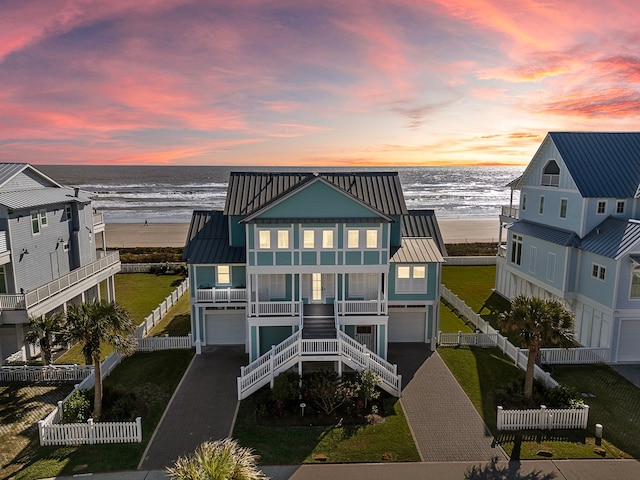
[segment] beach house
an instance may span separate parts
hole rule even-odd
[[[501,218],[501,246],[497,260],[496,291],[508,299],[520,294],[559,300],[575,314],[575,337],[583,346],[605,348],[605,359],[610,362],[640,362],[640,133],[582,133],[554,132],[548,134],[522,175],[509,185],[520,192],[519,206],[503,207]]]
[[[103,217],[92,209],[91,197],[81,189],[64,187],[29,164],[23,163],[0,163],[0,359],[3,363],[7,357],[25,360],[35,353],[34,346],[24,344],[25,325],[30,317],[38,317],[54,311],[65,311],[67,304],[100,298],[100,284],[108,300],[114,299],[114,276],[120,269],[118,252],[107,252],[96,249],[96,235],[101,236],[101,245],[105,245]]]
[[[332,360],[338,369],[358,355],[385,361],[389,342],[435,342],[438,329],[439,288],[444,247],[435,216],[432,210],[407,210],[397,172],[311,172],[231,172],[224,211],[194,211],[184,252],[189,268],[193,340],[200,345],[243,344],[251,362],[264,363],[263,357],[295,345],[297,349],[292,360],[301,370],[304,362]],[[345,349],[360,348],[360,353],[346,359]]]

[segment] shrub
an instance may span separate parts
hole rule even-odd
[[[133,421],[137,415],[137,398],[135,393],[106,387],[103,396],[103,413],[100,421],[118,422]]]
[[[286,403],[299,399],[300,394],[300,376],[294,372],[288,372],[286,373],[282,373],[275,378],[274,383],[274,387],[272,393],[274,400]]]
[[[575,409],[584,407],[584,401],[579,396],[576,391],[568,387],[561,385],[547,390],[545,397],[546,402],[545,405],[549,408]]]
[[[370,369],[366,369],[358,374],[356,378],[358,394],[360,398],[364,400],[364,408],[368,406],[369,401],[379,398],[380,392],[377,388],[380,383],[380,379],[378,375]]]
[[[310,401],[319,409],[326,413],[327,415],[332,413],[346,401],[356,397],[358,389],[356,384],[346,379],[341,379],[335,371],[321,370],[321,371],[313,373],[303,378],[305,394],[303,398],[309,397]]]
[[[64,404],[62,416],[62,423],[85,423],[90,418],[93,407],[93,389],[82,389],[80,390],[75,390]]]

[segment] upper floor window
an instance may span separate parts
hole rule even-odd
[[[322,233],[322,244],[323,248],[333,248],[334,246],[334,234],[333,230],[323,230]]]
[[[596,278],[600,280],[604,281],[606,276],[606,268],[603,266],[594,263],[592,266],[592,277]]]
[[[268,230],[259,230],[259,248],[264,249],[269,249],[271,245],[271,232]]]
[[[522,236],[515,234],[512,235],[511,256],[511,262],[517,265],[521,265],[522,251]]]
[[[347,233],[347,248],[358,248],[359,246],[359,230],[348,230]]]
[[[282,249],[289,248],[289,231],[287,230],[278,230],[277,233],[277,245],[279,249]]]
[[[568,203],[568,199],[563,198],[562,200],[561,198],[560,209],[560,218],[567,218],[567,211]]]
[[[72,206],[68,204],[69,205],[65,205],[65,219],[67,220],[71,220],[72,218]]]
[[[606,212],[606,201],[602,200],[597,202],[597,211],[596,209],[597,214],[605,214]]]
[[[423,265],[398,265],[396,273],[396,280],[395,289],[396,293],[426,293],[426,267]]]
[[[220,265],[216,267],[217,284],[222,285],[231,283],[230,276],[230,265]]]
[[[539,207],[539,213],[542,214],[544,213],[544,202],[545,198],[544,196],[540,196]]]
[[[303,230],[303,248],[314,248],[315,244],[315,231],[313,230]]]
[[[42,226],[46,226],[48,222],[47,219],[47,214],[46,210],[40,210],[39,214],[40,218],[40,225]]]
[[[631,285],[630,294],[630,298],[636,298],[634,299],[640,298],[640,265],[635,264],[632,270]]]
[[[32,212],[31,215],[31,222],[32,234],[35,235],[40,233],[40,224],[38,212]]]
[[[625,207],[626,203],[625,200],[617,200],[616,205],[616,213],[619,214],[624,214],[625,212]]]
[[[541,185],[546,186],[559,187],[559,182],[560,170],[558,165],[555,160],[549,160],[545,166],[543,170]]]
[[[547,277],[546,277],[548,281],[553,283],[555,277],[556,255],[555,253],[551,252],[548,253],[547,270]]]
[[[378,231],[376,230],[367,230],[366,233],[366,247],[369,248],[377,248],[378,246]]]
[[[525,211],[526,209],[526,203],[527,197],[526,193],[522,193],[522,210]]]

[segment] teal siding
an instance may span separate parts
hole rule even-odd
[[[386,326],[384,325],[379,325],[378,329],[379,331],[379,336],[378,355],[383,358],[386,359],[386,351],[387,343],[386,330]]]
[[[344,328],[344,332],[350,337],[355,339],[356,328],[355,325],[345,325]]]
[[[246,287],[246,268],[243,264],[242,266],[232,266],[231,270],[232,276],[232,285],[235,287]]]
[[[427,286],[426,293],[411,293],[413,294],[395,293],[396,267],[398,264],[390,264],[389,271],[389,291],[388,300],[404,300],[402,301],[416,300],[424,301],[429,300],[435,300],[437,288],[437,272],[440,267],[439,264],[433,263],[427,264]]]
[[[251,332],[250,335],[251,339],[250,344],[250,361],[253,361],[259,357],[258,342],[258,327],[254,326],[250,327]]]
[[[255,234],[256,236],[255,229],[255,225],[248,225],[247,228],[249,229],[248,238],[249,245],[248,246],[249,249],[255,249]]]
[[[246,242],[246,234],[245,225],[239,223],[243,216],[231,216],[229,220],[230,224],[230,246],[244,246]]]
[[[215,266],[195,266],[198,284],[198,288],[208,288],[212,287],[216,285]]]
[[[277,253],[276,251],[276,265],[292,265],[292,254],[290,251],[282,252],[278,251]]]
[[[302,265],[316,265],[317,263],[316,256],[317,256],[316,252],[308,252],[306,251],[301,253],[302,261]]]
[[[391,224],[391,231],[390,246],[401,246],[401,217],[398,215],[391,217],[396,221]]]
[[[272,252],[257,252],[257,265],[264,266],[269,265],[273,265],[273,256]]]
[[[264,354],[271,349],[272,346],[277,345],[287,338],[292,334],[292,326],[269,326],[267,327],[260,327],[260,355]]]
[[[345,252],[345,264],[348,265],[360,265],[361,263],[361,251],[347,251],[349,252]]]
[[[336,263],[336,252],[332,251],[324,251],[320,252],[320,261],[321,265],[335,265]]]
[[[364,259],[363,263],[366,265],[376,265],[380,263],[380,252],[376,251],[365,251],[364,254]]]
[[[342,217],[379,217],[379,215],[348,196],[338,191],[325,183],[318,181],[295,193],[290,197],[262,213],[259,217],[268,218],[288,218],[292,217],[311,218],[319,218],[334,217],[337,211]]]
[[[433,305],[429,305],[428,307],[427,305],[427,336],[430,340],[432,337],[432,332],[436,331],[437,332],[438,331],[437,327],[434,331],[433,327],[434,323],[436,320],[433,313],[434,309]]]

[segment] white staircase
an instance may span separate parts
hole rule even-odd
[[[341,331],[337,329],[337,338],[323,339],[303,339],[301,329],[266,353],[245,367],[241,367],[241,376],[237,378],[238,399],[242,400],[269,383],[273,387],[274,378],[281,373],[304,361],[339,361],[357,371],[369,369],[376,373],[381,380],[380,387],[392,395],[401,397],[401,375],[397,375],[397,365],[391,364]]]

